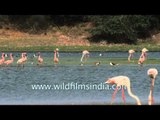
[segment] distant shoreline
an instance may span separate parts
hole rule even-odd
[[[98,51],[105,52],[128,52],[129,49],[133,49],[137,52],[141,52],[141,51],[144,47],[148,49],[150,53],[151,52],[156,52],[160,51],[160,45],[154,44],[149,44],[133,45],[118,45],[114,44],[116,45],[109,45],[101,46],[97,45],[85,46],[36,46],[16,47],[17,46],[11,47],[13,46],[9,47],[8,46],[6,47],[0,46],[0,51],[3,52],[11,52],[9,51],[16,52],[26,51],[29,52],[34,52],[38,51],[45,52],[49,52],[54,51],[57,47],[62,52],[80,52],[86,49],[86,50],[94,52],[100,52]]]

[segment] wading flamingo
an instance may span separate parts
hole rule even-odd
[[[56,65],[59,61],[59,58],[58,60],[59,56],[59,51],[58,53],[59,49],[57,47],[56,50],[54,52],[54,63],[56,63]]]
[[[24,67],[24,64],[27,60],[27,53],[23,53],[22,52],[21,57],[17,62],[18,65],[23,65]]]
[[[7,65],[8,65],[14,62],[14,59],[12,53],[10,53],[10,60],[5,61],[4,63]]]
[[[129,54],[128,59],[129,64],[130,62],[133,57],[133,53],[135,53],[135,51],[131,49],[131,50],[128,51]]]
[[[82,56],[80,62],[81,60],[81,64],[82,66],[84,62],[86,62],[89,57],[89,51],[85,50],[82,52]]]
[[[4,63],[5,59],[5,53],[2,53],[2,59],[0,59],[0,65],[2,65]]]
[[[42,64],[43,62],[43,58],[41,57],[41,53],[39,51],[38,56],[38,64]]]
[[[122,98],[124,102],[125,103],[126,103],[124,91],[123,86],[126,86],[127,88],[128,93],[131,97],[135,99],[137,103],[137,105],[141,105],[141,103],[138,97],[131,92],[131,90],[130,79],[126,76],[117,76],[115,77],[110,78],[104,83],[111,84],[116,84],[117,85],[115,90],[112,96],[112,100],[111,104],[113,104],[115,96],[117,92],[119,87],[122,86],[121,88],[122,90]]]
[[[155,79],[158,74],[158,70],[154,68],[150,68],[147,72],[148,75],[151,79],[151,83],[150,92],[148,98],[148,104],[150,105],[154,104],[154,101],[153,92]]]
[[[147,59],[147,53],[145,53],[149,50],[145,48],[143,48],[142,51],[141,55],[138,61],[138,65],[139,63],[142,67],[144,61]]]

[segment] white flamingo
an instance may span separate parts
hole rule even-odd
[[[125,104],[126,100],[125,102],[125,96],[123,86],[126,86],[127,88],[128,93],[132,98],[136,100],[137,104],[137,105],[141,105],[141,102],[137,96],[133,94],[131,90],[131,86],[130,79],[126,76],[117,76],[115,77],[110,78],[104,83],[112,84],[116,84],[117,86],[116,85],[116,90],[114,92],[112,96],[112,100],[111,105],[113,103],[115,96],[118,90],[118,87],[122,86],[122,98]]]

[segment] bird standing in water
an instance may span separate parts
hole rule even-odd
[[[5,53],[2,53],[2,58],[0,60],[0,65],[2,65],[4,63],[5,59]]]
[[[55,51],[54,49],[54,62],[56,65],[59,61],[59,49],[57,47]]]
[[[21,57],[17,62],[18,66],[21,65],[24,67],[24,64],[27,60],[27,53],[23,52],[21,55]]]
[[[89,57],[89,51],[85,50],[82,52],[82,56],[80,62],[81,60],[81,64],[82,66],[84,62],[86,62]]]
[[[122,98],[124,102],[125,103],[126,103],[124,91],[123,86],[126,86],[127,88],[128,93],[132,98],[136,100],[137,104],[137,105],[141,105],[141,102],[137,96],[133,94],[131,90],[131,86],[130,79],[126,76],[118,76],[110,78],[108,80],[107,79],[105,83],[110,84],[116,84],[117,86],[116,85],[116,90],[114,92],[112,96],[112,100],[111,104],[113,104],[115,97],[115,96],[117,92],[119,87],[123,88],[122,89]]]
[[[110,63],[111,66],[119,65],[119,64],[111,62]]]
[[[38,65],[42,64],[43,62],[43,57],[42,59],[41,54],[42,53],[38,52]]]
[[[151,78],[151,83],[150,92],[148,98],[148,103],[149,105],[153,105],[154,103],[154,101],[153,92],[155,79],[158,74],[158,70],[155,68],[150,68],[147,72],[148,76]]]
[[[4,61],[5,64],[8,65],[14,62],[13,54],[11,52],[10,54],[10,60]]]
[[[145,53],[149,50],[145,48],[143,48],[142,51],[141,55],[138,61],[138,65],[139,63],[141,67],[143,66],[143,62],[147,59],[147,53]]]
[[[135,51],[131,49],[131,50],[128,51],[129,54],[128,59],[129,64],[132,58],[133,58],[133,54]]]

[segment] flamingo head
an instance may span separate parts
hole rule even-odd
[[[28,53],[24,52],[23,51],[22,56],[27,56],[27,54]]]
[[[40,53],[40,52],[37,53],[39,57]]]
[[[5,56],[5,53],[2,53],[2,56]]]
[[[154,78],[155,79],[158,74],[158,70],[156,68],[152,68],[148,70],[147,73],[150,78]]]
[[[131,50],[133,49],[129,50],[130,55],[131,54],[135,52],[135,50]]]
[[[108,84],[115,84],[115,83],[114,79],[109,78],[108,81],[107,79],[105,83]]]
[[[143,47],[142,52],[147,52],[149,50],[145,48],[144,49]]]

